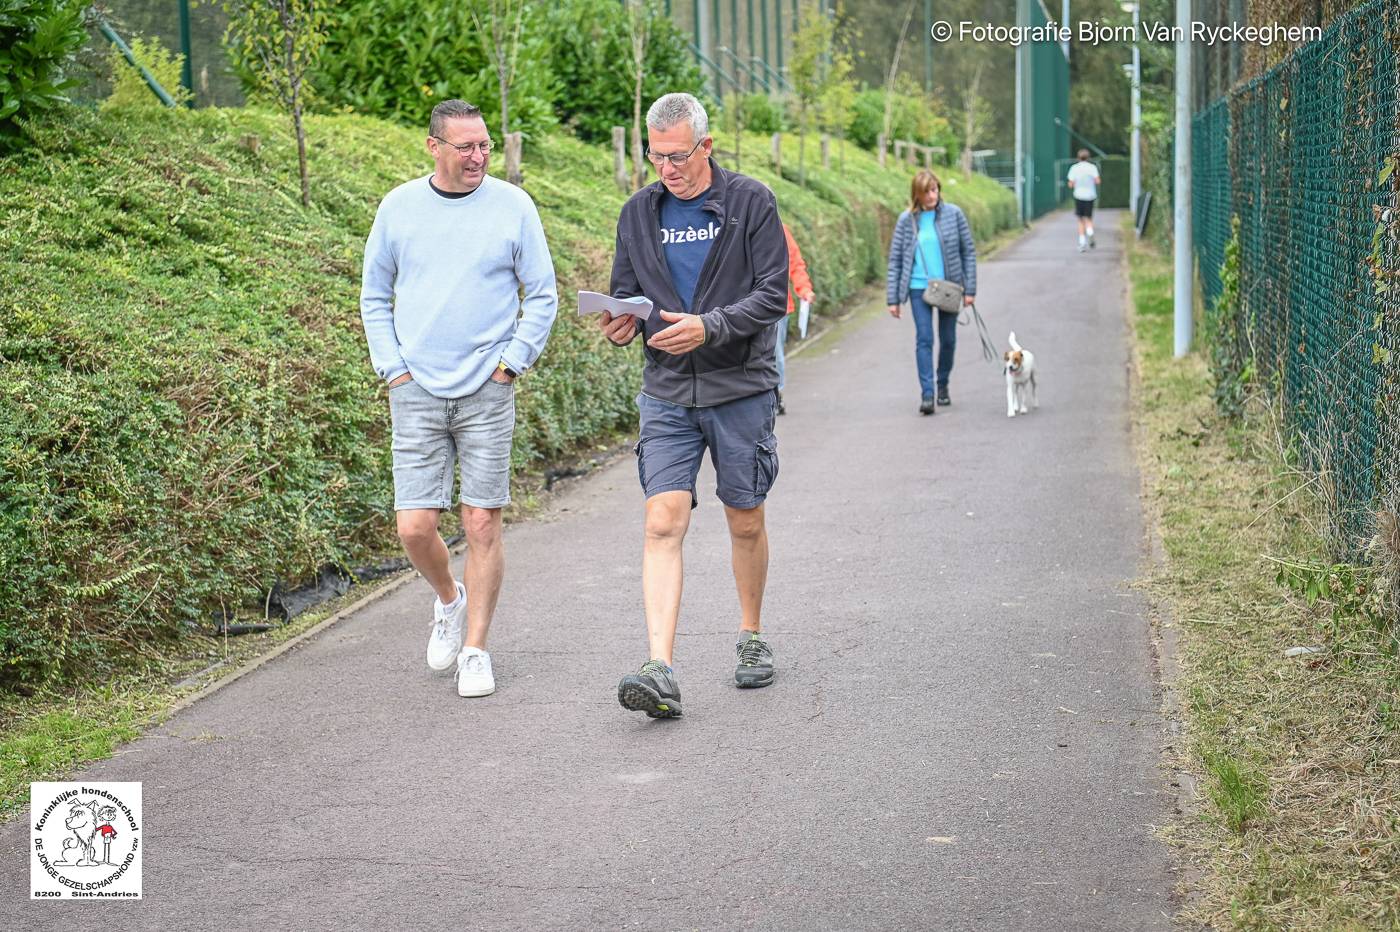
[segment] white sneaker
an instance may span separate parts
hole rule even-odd
[[[472,647],[463,647],[457,658],[457,694],[462,697],[482,697],[492,694],[495,690],[495,683],[490,655],[486,651]]]
[[[466,593],[462,583],[455,583],[459,596],[457,609],[449,613],[439,599],[434,600],[434,622],[427,648],[427,663],[432,670],[443,671],[450,668],[462,645],[464,624],[467,611]]]

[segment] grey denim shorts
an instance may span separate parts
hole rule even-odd
[[[392,449],[396,509],[451,509],[454,463],[460,468],[460,503],[481,508],[498,508],[509,504],[510,459],[515,418],[514,384],[488,379],[480,389],[465,397],[450,399],[436,398],[411,379],[389,389],[392,424]]]
[[[687,407],[661,401],[641,393],[636,399],[640,415],[640,438],[635,448],[638,458],[639,479],[647,498],[663,492],[690,490],[693,508],[696,503],[695,483],[706,448],[716,471],[717,497],[728,507],[748,510],[763,503],[778,474],[777,438],[774,433],[777,402],[772,390],[710,407]]]

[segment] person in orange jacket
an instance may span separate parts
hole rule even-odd
[[[795,309],[793,297],[795,293],[799,299],[811,302],[816,300],[806,265],[799,248],[788,226],[784,222],[783,229],[787,245],[789,264],[789,286],[787,300],[787,315],[777,326],[776,358],[779,378],[777,399],[779,416],[786,413],[782,394],[785,384],[785,346],[789,320]]]

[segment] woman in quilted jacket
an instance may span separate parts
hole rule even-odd
[[[933,362],[934,324],[932,308],[923,299],[928,283],[941,280],[962,287],[962,305],[973,305],[976,290],[976,252],[968,222],[961,208],[942,200],[940,179],[929,170],[920,170],[911,181],[911,205],[897,217],[891,244],[887,276],[887,305],[891,317],[901,318],[901,304],[909,303],[916,330],[916,364],[921,393],[920,414],[934,415],[936,405],[951,405],[948,384],[953,365],[959,310],[937,310],[938,357],[936,371]]]

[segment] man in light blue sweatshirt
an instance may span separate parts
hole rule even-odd
[[[388,384],[393,433],[393,465],[398,534],[412,563],[437,593],[426,661],[433,670],[455,669],[459,696],[485,696],[495,691],[495,680],[486,642],[504,571],[501,510],[509,501],[510,457],[515,418],[514,380],[535,362],[544,348],[557,311],[556,277],[535,204],[523,190],[486,174],[492,143],[479,109],[461,100],[446,100],[433,109],[426,146],[436,165],[433,174],[396,187],[381,202],[366,246],[361,297],[362,317],[374,369]],[[440,511],[451,508],[454,464],[460,473],[462,518],[468,549],[463,583],[454,580],[448,550],[437,529]]]

